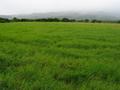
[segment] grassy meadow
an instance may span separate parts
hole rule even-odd
[[[51,22],[53,23],[47,22],[21,22],[19,23],[0,23],[0,90],[120,90],[120,24],[106,24],[102,23],[97,24],[87,23],[69,23],[57,22],[59,23]]]

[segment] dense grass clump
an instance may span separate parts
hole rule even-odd
[[[60,23],[62,22],[54,23],[50,23],[40,22],[42,23],[34,22],[30,23],[30,22],[24,23],[1,23],[0,26],[0,90],[120,90],[120,24],[94,24],[88,23],[90,24],[80,23]]]

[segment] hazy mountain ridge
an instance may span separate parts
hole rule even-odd
[[[86,13],[80,12],[51,12],[49,13],[37,13],[29,14],[25,14],[21,15],[23,14],[19,15],[0,15],[0,17],[12,19],[11,18],[15,17],[20,18],[36,19],[41,18],[64,18],[77,19],[81,19],[79,20],[84,19],[91,19],[106,20],[120,20],[120,15],[115,13],[111,13],[99,12],[90,12]]]

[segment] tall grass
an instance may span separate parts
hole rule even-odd
[[[120,24],[94,24],[88,23],[90,24],[82,23],[52,23],[44,22],[40,23],[34,22],[29,22],[25,23],[1,23],[0,26],[0,90],[120,90]]]

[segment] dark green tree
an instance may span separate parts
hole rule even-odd
[[[10,22],[10,20],[6,18],[0,18],[0,23],[3,23]]]

